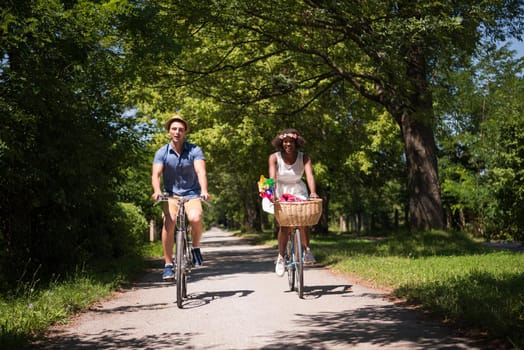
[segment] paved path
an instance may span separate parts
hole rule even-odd
[[[331,273],[326,269],[318,267],[307,268],[305,272],[305,297],[301,301],[296,293],[287,291],[287,277],[280,278],[274,274],[275,249],[251,245],[217,228],[206,232],[202,246],[205,262],[205,267],[193,270],[188,288],[191,299],[186,302],[183,310],[176,307],[175,284],[160,281],[162,263],[158,261],[158,268],[147,273],[144,278],[110,300],[103,302],[77,317],[71,324],[53,330],[45,344],[38,345],[40,349],[288,349],[478,349],[472,341],[453,335],[451,331],[436,324],[418,318],[417,314],[389,302],[381,292],[355,285],[345,278]]]

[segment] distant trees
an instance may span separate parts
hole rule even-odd
[[[398,1],[393,3],[380,1],[351,2],[293,1],[228,1],[205,3],[196,1],[164,2],[179,20],[176,27],[180,36],[182,50],[174,65],[166,65],[159,76],[164,77],[158,84],[166,87],[165,96],[179,96],[177,102],[182,103],[181,97],[189,90],[176,91],[185,85],[192,92],[220,104],[222,117],[229,116],[231,125],[239,122],[238,115],[260,115],[270,105],[263,117],[273,118],[275,126],[279,124],[276,115],[296,116],[288,118],[307,129],[318,123],[318,118],[306,117],[308,112],[319,111],[316,101],[323,97],[332,101],[330,117],[340,119],[355,117],[350,108],[356,94],[389,113],[398,125],[404,146],[410,226],[414,228],[440,228],[444,226],[434,130],[437,122],[433,107],[432,78],[436,71],[460,66],[472,55],[481,38],[499,39],[522,34],[522,1],[495,1],[488,4],[469,1],[420,2]]]
[[[524,59],[515,60],[511,52],[504,48],[498,50],[493,47],[487,46],[476,59],[470,69],[455,72],[446,78],[448,88],[439,97],[438,113],[441,118],[439,129],[441,169],[444,204],[447,212],[448,227],[472,231],[487,238],[509,238],[522,240],[523,234],[524,174],[522,168],[523,157],[524,97]]]

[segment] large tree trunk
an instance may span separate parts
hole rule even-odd
[[[245,196],[244,204],[245,212],[244,225],[243,229],[249,232],[262,232],[262,223],[260,205],[260,198],[256,195],[252,195],[250,196]]]
[[[409,201],[410,227],[414,229],[431,229],[429,228],[441,229],[444,227],[441,200],[437,161],[436,148],[433,131],[431,127],[417,120],[405,112],[401,118],[400,125],[404,141],[407,164],[407,170]]]
[[[428,85],[424,52],[420,46],[414,45],[406,48],[405,54],[407,71],[406,70],[407,81],[400,91],[404,91],[405,95],[398,95],[395,102],[389,101],[388,108],[401,128],[402,135],[404,142],[407,165],[407,170],[409,201],[410,227],[414,229],[442,229],[444,226],[438,170],[435,138],[433,130],[434,119],[432,95]]]

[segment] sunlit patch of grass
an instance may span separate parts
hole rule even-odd
[[[113,283],[104,283],[98,282],[86,275],[80,273],[67,281],[50,283],[47,288],[38,290],[30,288],[22,290],[22,294],[3,297],[0,301],[0,347],[5,349],[24,346],[32,337],[47,329],[50,325],[65,321],[69,315],[87,306],[93,302],[110,294]]]
[[[103,264],[94,264],[88,269],[80,268],[68,277],[56,279],[42,286],[37,277],[38,273],[34,275],[32,281],[22,283],[9,294],[0,296],[0,349],[22,349],[52,325],[66,322],[72,314],[87,307],[94,302],[107,297],[117,288],[128,282],[131,276],[144,269],[144,261],[139,257],[127,257],[112,260]]]
[[[157,241],[153,242],[149,242],[143,245],[141,249],[141,254],[146,258],[156,258],[163,257],[163,249],[161,241]]]
[[[440,231],[429,232],[397,234],[380,239],[372,238],[368,239],[336,236],[317,237],[313,242],[317,260],[330,266],[339,271],[356,275],[375,284],[393,290],[394,295],[419,303],[426,309],[447,320],[455,321],[488,331],[493,335],[508,339],[514,346],[524,347],[524,254],[519,253],[495,251],[471,239],[467,235]]]

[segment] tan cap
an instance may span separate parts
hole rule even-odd
[[[188,130],[188,123],[184,120],[182,116],[178,114],[174,114],[165,124],[165,129],[169,131],[169,129],[172,123],[176,121],[178,121],[184,124],[186,131]]]

